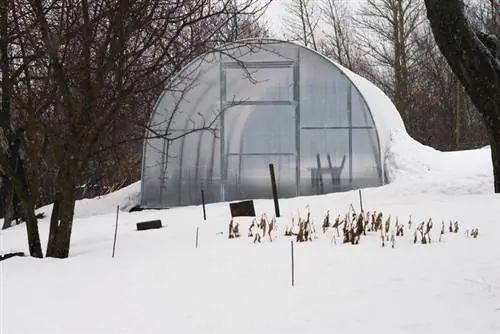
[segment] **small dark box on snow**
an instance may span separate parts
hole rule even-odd
[[[232,217],[242,216],[246,216],[255,217],[255,212],[253,200],[249,200],[247,201],[243,201],[234,203],[230,203],[230,208]]]
[[[138,232],[139,231],[153,229],[157,229],[162,227],[162,223],[161,220],[157,219],[159,220],[154,220],[139,222],[136,224]]]

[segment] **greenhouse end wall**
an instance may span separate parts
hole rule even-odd
[[[279,196],[284,197],[319,194],[380,185],[384,182],[380,148],[377,131],[368,105],[356,87],[334,63],[309,49],[290,43],[274,41],[247,42],[227,46],[223,52],[210,53],[199,58],[183,69],[159,99],[150,121],[150,128],[144,146],[142,174],[142,207],[162,208],[201,203],[201,188],[205,193],[206,202],[213,202],[272,197],[268,164],[274,164]]]

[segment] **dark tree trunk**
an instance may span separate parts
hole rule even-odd
[[[67,179],[63,180],[60,177],[56,184],[61,185],[56,194],[51,216],[50,229],[46,257],[67,258],[69,255],[71,235],[75,205],[76,191],[70,176]]]
[[[35,214],[35,205],[31,200],[27,200],[24,205],[25,206],[24,213],[25,223],[27,231],[30,254],[32,257],[43,258],[43,253],[41,248],[41,244],[39,236],[38,225],[38,221]]]
[[[4,220],[3,224],[2,229],[6,229],[10,227],[14,218],[14,189],[11,181],[7,178],[2,178],[2,213]]]
[[[47,256],[53,256],[50,254],[54,254],[54,250],[56,245],[56,240],[59,224],[59,213],[58,215],[60,204],[62,198],[59,192],[54,195],[54,201],[51,216],[49,231],[48,241],[46,253]]]
[[[494,189],[496,193],[500,193],[500,62],[490,50],[485,46],[476,33],[472,30],[465,17],[463,0],[425,0],[428,18],[436,41],[441,51],[447,60],[451,68],[462,84],[483,118],[489,135],[494,177]]]
[[[39,235],[37,219],[35,215],[35,205],[34,196],[29,187],[25,166],[21,157],[21,144],[24,133],[22,131],[14,132],[11,115],[11,106],[12,88],[11,71],[9,51],[9,22],[8,24],[9,1],[0,1],[0,70],[2,75],[1,86],[2,93],[1,99],[0,127],[2,130],[4,144],[0,153],[3,168],[9,183],[11,183],[13,196],[17,195],[21,202],[21,206],[26,223],[30,255],[41,259],[43,256]],[[14,207],[14,216],[15,214],[16,206],[11,202]]]
[[[500,123],[499,126],[495,128],[488,130],[490,135],[491,150],[493,166],[494,180],[494,185],[495,193],[500,193]]]
[[[14,186],[14,192],[19,198],[22,214],[24,217],[27,231],[30,254],[33,257],[42,258],[43,256],[39,234],[38,225],[38,221],[35,214],[35,203],[33,194],[31,193],[22,160],[18,159],[16,171]]]
[[[1,85],[1,115],[0,119],[2,127],[11,126],[7,123],[10,118],[11,100],[11,88],[9,59],[8,40],[8,19],[7,21],[8,5],[6,1],[0,5],[0,53],[2,78]],[[2,198],[4,222],[2,229],[5,229],[11,226],[13,215],[11,208],[12,206],[13,190],[12,184],[8,178],[9,177],[2,177]]]

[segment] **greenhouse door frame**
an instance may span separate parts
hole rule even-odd
[[[297,59],[293,60],[273,61],[236,61],[224,62],[222,52],[220,55],[220,99],[219,103],[220,111],[220,190],[220,201],[226,201],[226,196],[225,185],[227,181],[228,172],[227,159],[228,155],[238,155],[240,160],[238,173],[241,174],[241,161],[242,157],[247,155],[258,156],[286,156],[295,155],[296,171],[295,175],[296,187],[296,195],[300,196],[300,93],[299,76],[300,70],[299,66],[300,62],[299,55],[297,51]],[[295,124],[295,152],[291,152],[271,153],[267,152],[257,153],[226,153],[225,123],[225,119],[224,115],[225,111],[234,106],[290,106],[294,108]],[[236,102],[227,102],[227,71],[237,69],[251,69],[255,70],[264,69],[283,69],[289,67],[292,71],[292,79],[293,91],[291,100],[248,100]]]

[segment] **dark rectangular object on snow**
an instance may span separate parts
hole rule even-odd
[[[150,220],[152,221],[147,221],[139,222],[136,224],[137,228],[138,231],[152,229],[157,229],[162,227],[162,223],[161,220]]]
[[[255,217],[255,212],[253,200],[249,200],[247,201],[243,201],[234,203],[230,203],[230,208],[232,217],[242,216],[246,216]]]

